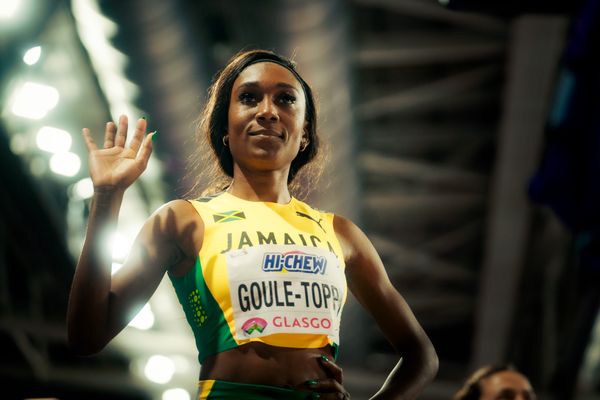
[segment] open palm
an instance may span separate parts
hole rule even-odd
[[[127,136],[128,121],[126,116],[120,116],[118,129],[112,121],[106,124],[103,149],[99,148],[93,140],[88,128],[83,129],[83,134],[89,154],[89,169],[94,188],[111,188],[124,190],[134,182],[146,168],[152,149],[152,136],[156,133],[154,132],[145,136],[146,122],[143,118],[137,121],[135,132],[130,144],[126,149],[125,144]]]

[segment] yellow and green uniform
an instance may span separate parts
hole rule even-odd
[[[312,399],[312,393],[308,392],[285,388],[263,385],[249,384],[215,380],[205,380],[199,382],[199,391],[198,400],[270,400],[274,399],[297,400],[301,400]]]
[[[347,293],[342,251],[333,229],[333,214],[321,212],[294,198],[287,204],[246,201],[225,192],[214,197],[190,201],[201,217],[205,226],[203,243],[194,267],[183,277],[169,275],[195,337],[201,363],[208,356],[255,341],[273,346],[297,348],[320,348],[330,344],[337,356],[341,312]]]

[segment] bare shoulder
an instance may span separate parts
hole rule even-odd
[[[172,236],[177,236],[177,233],[183,230],[190,229],[190,225],[198,226],[203,225],[201,217],[189,201],[182,199],[177,199],[165,203],[154,212],[148,220],[157,227],[159,227]]]
[[[183,199],[176,199],[168,202],[164,204],[157,209],[154,214],[159,215],[163,217],[170,215],[174,217],[183,218],[191,218],[194,214],[198,215],[190,201]]]
[[[350,220],[347,218],[337,214],[334,214],[334,219],[333,221],[336,234],[340,235],[344,235],[348,234],[350,230],[354,229],[358,229],[354,223]]]
[[[160,216],[162,221],[167,224],[174,234],[178,236],[183,234],[188,235],[192,232],[203,231],[204,225],[202,218],[190,201],[183,199],[177,199],[168,202],[158,209],[157,212]]]
[[[346,266],[346,275],[349,287],[357,299],[370,310],[379,307],[382,299],[389,299],[397,294],[390,281],[379,254],[367,236],[358,226],[348,219],[336,216],[334,220],[334,228],[344,254]]]
[[[346,263],[350,263],[354,259],[370,249],[372,247],[369,240],[362,230],[353,222],[348,218],[335,214],[333,222],[334,230],[342,248]]]
[[[196,257],[201,247],[203,240],[204,224],[200,216],[193,206],[188,200],[178,199],[167,202],[156,210],[149,219],[146,224],[146,228],[154,239],[161,237],[166,241],[170,243],[169,247],[173,248],[176,256],[171,258],[169,264],[172,272],[180,272],[188,269],[190,264]]]

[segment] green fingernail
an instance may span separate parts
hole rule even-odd
[[[321,355],[321,359],[325,362],[329,362],[329,358],[325,355]]]
[[[312,399],[319,399],[320,397],[321,396],[317,393],[312,393],[311,396]]]
[[[309,380],[305,382],[307,383],[306,384],[309,386],[316,386],[318,382],[315,380]]]
[[[139,117],[144,120],[146,120],[146,117],[144,116]]]
[[[154,142],[155,142],[157,133],[156,129],[153,133],[152,140]]]

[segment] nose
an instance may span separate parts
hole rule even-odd
[[[276,106],[272,100],[266,96],[265,97],[260,104],[258,108],[258,111],[256,115],[256,119],[260,122],[278,122],[279,118]]]

